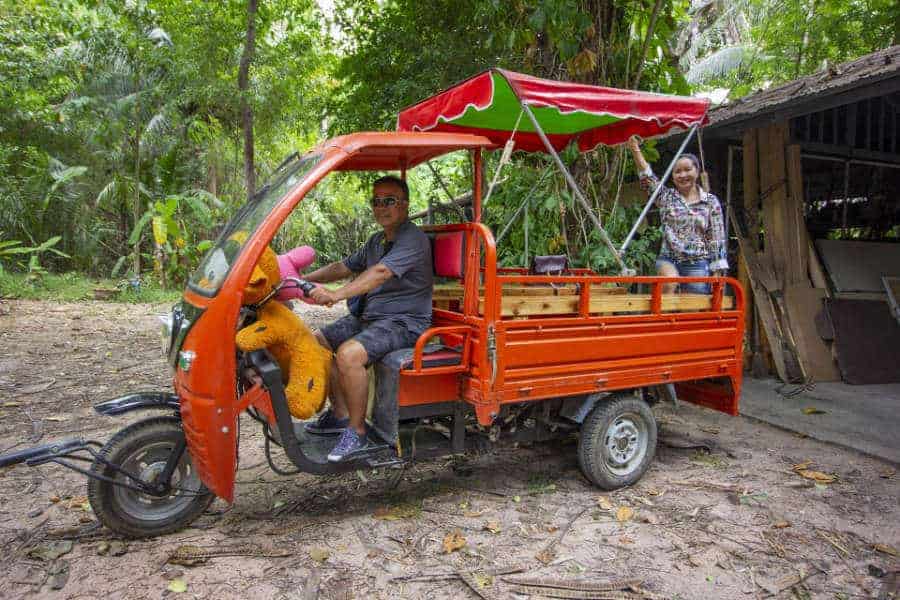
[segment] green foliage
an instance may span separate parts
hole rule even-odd
[[[152,281],[143,282],[138,289],[130,288],[124,282],[111,279],[98,279],[90,278],[76,272],[69,272],[58,274],[49,273],[38,280],[29,277],[26,273],[0,272],[0,297],[7,298],[35,300],[46,300],[58,302],[93,300],[95,288],[109,289],[118,288],[122,290],[109,301],[116,302],[139,303],[174,303],[178,298],[181,292],[162,288]]]
[[[127,275],[136,241],[145,266],[156,263],[156,277],[171,285],[182,281],[221,226],[246,198],[242,169],[241,102],[246,99],[253,110],[256,157],[260,181],[289,152],[308,149],[327,135],[370,129],[393,130],[398,110],[493,65],[549,77],[617,87],[686,94],[695,86],[729,88],[732,99],[771,82],[783,81],[898,42],[896,0],[562,0],[338,0],[331,19],[325,19],[315,0],[268,0],[259,4],[255,55],[246,98],[237,93],[237,72],[246,30],[246,1],[223,2],[54,0],[4,1],[0,30],[0,227],[0,265],[32,276],[37,290],[56,271],[75,270],[96,275]],[[498,235],[533,186],[538,185],[528,212],[528,254],[567,252],[574,263],[609,272],[615,269],[585,214],[556,174],[537,184],[546,164],[540,157],[515,155],[487,208],[486,217]],[[374,229],[367,203],[372,175],[335,174],[323,181],[278,234],[275,244],[280,251],[305,243],[317,248],[321,262],[346,256]],[[602,149],[582,155],[569,151],[565,158],[615,242],[621,243],[639,208],[621,199],[622,184],[633,172],[621,149]],[[465,155],[432,161],[442,181],[424,166],[409,173],[413,212],[470,191],[472,174]],[[523,264],[526,259],[524,218],[516,219],[500,247],[503,264]],[[629,248],[629,260],[647,273],[659,240],[656,227],[647,227]],[[461,220],[459,211],[450,211],[439,220]],[[487,156],[488,176],[498,157]]]

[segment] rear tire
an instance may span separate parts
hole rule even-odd
[[[657,440],[657,425],[649,405],[643,400],[630,396],[618,396],[597,404],[582,423],[578,446],[579,466],[589,480],[602,489],[612,490],[631,485],[640,479],[654,458]]]
[[[127,537],[140,538],[159,536],[179,530],[199,517],[215,498],[202,483],[192,466],[189,454],[186,449],[172,476],[171,484],[174,489],[166,496],[159,497],[91,478],[88,483],[88,498],[94,513],[106,527]],[[173,449],[184,437],[180,420],[174,417],[156,417],[137,422],[119,431],[99,452],[101,457],[145,481],[152,481],[160,473]],[[118,481],[134,483],[129,477],[96,459],[90,471]]]

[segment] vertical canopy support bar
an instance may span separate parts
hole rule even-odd
[[[612,253],[621,270],[623,275],[633,274],[632,270],[628,269],[623,262],[620,254],[610,240],[599,219],[581,191],[579,187],[548,139],[527,103],[521,102],[522,109],[528,116],[543,144],[556,163],[579,202],[599,232],[602,240]]]
[[[481,222],[482,193],[483,191],[483,161],[481,148],[476,148],[473,152],[473,194],[472,198],[473,218],[473,222]]]
[[[700,125],[693,125],[669,165],[658,185],[651,195],[642,212],[636,221],[621,247],[619,252],[623,255],[640,225],[643,221],[669,177],[676,163],[685,149],[688,143]]]

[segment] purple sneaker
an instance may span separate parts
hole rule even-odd
[[[337,445],[332,450],[327,456],[328,462],[341,462],[361,453],[368,451],[372,446],[366,434],[359,435],[354,428],[348,426],[343,431]]]
[[[304,426],[305,431],[311,434],[322,435],[330,435],[342,433],[347,427],[349,423],[349,418],[347,417],[340,419],[335,417],[331,409],[327,409],[316,421],[307,423]]]

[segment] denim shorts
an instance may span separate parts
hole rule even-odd
[[[675,267],[679,276],[688,277],[706,277],[710,276],[709,261],[703,259],[692,261],[677,261],[669,257],[663,256],[659,256],[656,260],[656,269],[658,271],[662,263],[669,264]],[[685,293],[710,294],[710,287],[708,283],[694,282],[689,283],[681,283],[678,290]]]
[[[366,351],[368,358],[366,365],[368,366],[376,362],[389,353],[398,349],[414,347],[420,335],[408,329],[405,322],[401,319],[394,319],[388,318],[370,321],[361,319],[352,314],[348,314],[340,319],[322,328],[321,332],[335,352],[347,340],[354,339],[362,345]]]

